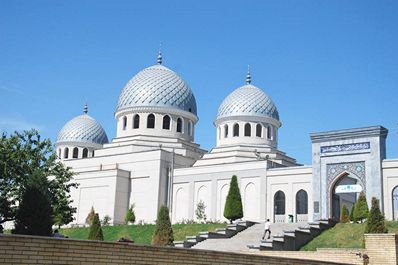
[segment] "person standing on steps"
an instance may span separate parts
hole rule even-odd
[[[267,219],[266,223],[265,221],[264,234],[262,238],[264,240],[266,236],[267,232],[269,233],[267,239],[270,239],[271,233],[271,223],[269,219]]]

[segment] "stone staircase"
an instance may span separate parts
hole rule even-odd
[[[321,220],[319,221],[300,225],[295,229],[283,230],[283,234],[275,235],[271,239],[261,240],[260,246],[252,245],[248,245],[249,249],[270,250],[278,250],[291,251],[298,250],[322,232],[334,226],[336,222],[329,220]]]
[[[236,235],[240,232],[256,224],[255,222],[247,221],[240,221],[235,223],[227,225],[227,228],[219,228],[217,229],[213,232],[205,231],[207,232],[199,232],[199,234],[195,236],[187,236],[185,240],[183,241],[174,241],[174,247],[190,248],[203,241],[209,239],[224,239],[224,240],[232,237]]]

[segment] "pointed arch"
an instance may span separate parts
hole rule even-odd
[[[135,116],[134,114],[133,123],[133,129],[137,129],[139,128],[140,118],[140,117],[137,113]]]
[[[78,158],[79,150],[76,146],[73,150],[72,158]]]
[[[246,123],[244,129],[244,136],[249,136],[250,138],[251,134],[251,127],[250,123]]]
[[[155,128],[155,115],[153,114],[149,114],[147,118],[147,128],[151,128],[151,129]]]
[[[69,149],[67,146],[64,150],[64,157],[66,160],[69,156]]]
[[[122,124],[123,122],[122,127],[123,128],[121,129],[126,130],[127,126],[127,118],[125,115],[122,119]]]
[[[262,128],[261,124],[257,124],[256,127],[256,136],[261,138],[262,136]]]
[[[88,150],[89,149],[85,148],[83,150],[82,156],[83,158],[87,158],[88,156]]]
[[[170,130],[170,123],[171,119],[169,115],[165,115],[163,118],[163,121],[162,128],[166,130]]]
[[[224,126],[224,138],[227,138],[229,133],[228,130],[228,126],[226,123]]]
[[[176,131],[180,133],[182,133],[183,123],[182,119],[180,118],[178,118],[177,121],[177,126]]]
[[[233,126],[233,137],[239,137],[239,124],[235,123]]]

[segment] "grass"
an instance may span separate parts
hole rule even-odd
[[[359,224],[339,223],[334,227],[325,231],[320,235],[301,248],[301,250],[308,251],[313,251],[319,248],[363,248],[363,236],[366,224]],[[386,226],[389,233],[398,233],[398,221],[386,221]]]
[[[104,236],[104,241],[116,241],[122,237],[129,238],[140,244],[151,244],[152,236],[155,230],[155,225],[145,224],[147,225],[131,225],[109,226],[103,226],[102,228]],[[192,235],[196,235],[202,231],[213,231],[217,228],[223,228],[227,225],[223,223],[211,223],[209,224],[178,224],[172,225],[175,240],[184,240],[185,236]],[[61,229],[60,232],[70,238],[76,239],[80,239],[84,240],[88,238],[89,230],[88,226],[81,228],[69,228]]]

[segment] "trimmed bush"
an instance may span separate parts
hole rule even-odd
[[[53,215],[53,208],[52,208],[48,190],[49,188],[49,183],[46,176],[41,175],[41,171],[35,171],[29,178],[25,191],[23,193],[21,203],[18,208],[15,221],[15,228],[12,232],[16,234],[34,235],[43,236],[50,236],[52,233],[52,225],[54,224]]]
[[[90,227],[90,230],[88,238],[90,240],[98,240],[102,241],[104,240],[103,233],[100,222],[100,219],[98,213],[95,213],[92,223]]]
[[[374,197],[372,197],[372,204],[371,209],[368,216],[366,225],[365,229],[365,233],[386,233],[388,232],[385,226],[384,217],[380,210],[379,205],[379,200]]]
[[[164,205],[162,205],[159,210],[156,222],[156,229],[152,238],[152,245],[159,246],[173,246],[174,237],[173,236],[173,232],[169,216],[169,209]]]
[[[358,201],[356,202],[354,214],[354,219],[357,221],[363,222],[363,219],[367,218],[367,217],[369,213],[368,205],[366,199],[365,193],[363,192],[361,192],[359,196]]]
[[[340,220],[342,223],[346,223],[350,221],[348,208],[347,207],[345,204],[343,204]]]
[[[231,180],[230,185],[229,191],[227,196],[225,205],[224,210],[224,217],[230,221],[230,223],[235,220],[243,217],[243,210],[241,196],[237,180],[237,176],[233,175]]]

